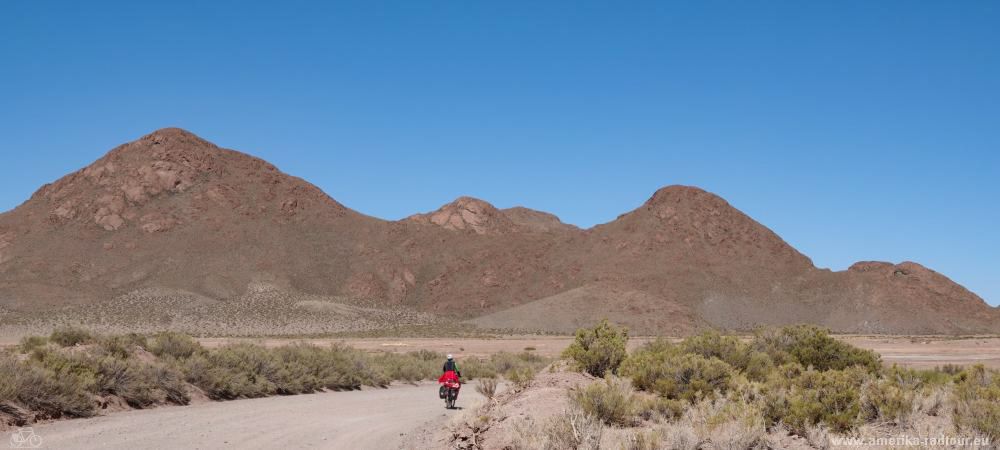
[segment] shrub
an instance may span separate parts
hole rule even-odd
[[[162,393],[158,390],[151,366],[134,361],[108,356],[100,360],[97,365],[97,389],[101,393],[118,395],[131,406],[137,408],[143,408],[154,404],[163,399]]]
[[[988,370],[981,365],[975,365],[959,374],[955,389],[956,406],[955,411],[955,421],[958,426],[975,430],[987,436],[993,441],[1000,440],[1000,372]]]
[[[18,391],[17,376],[21,369],[19,363],[12,357],[8,355],[0,355],[0,403],[15,399]]]
[[[29,353],[36,348],[44,346],[48,343],[48,338],[43,336],[24,336],[20,341],[18,348],[20,352],[25,353]]]
[[[522,368],[514,369],[507,373],[506,377],[514,386],[516,390],[521,390],[526,389],[535,378],[535,371],[529,367],[524,367]]]
[[[626,356],[626,346],[628,339],[627,329],[615,327],[604,320],[592,329],[581,329],[577,330],[574,342],[564,351],[563,356],[574,361],[578,369],[586,372],[596,377],[604,377],[607,372],[617,373],[618,368]]]
[[[770,357],[765,353],[754,351],[748,344],[741,342],[736,336],[724,336],[714,331],[710,331],[687,338],[680,345],[683,352],[698,354],[706,358],[716,358],[726,363],[745,374],[750,380],[763,381],[773,368],[773,363]]]
[[[189,336],[173,332],[161,332],[149,339],[148,346],[148,350],[155,355],[159,357],[169,356],[178,359],[184,359],[204,352],[204,348],[194,339]]]
[[[881,368],[880,358],[875,352],[858,348],[840,341],[830,336],[828,330],[811,325],[798,325],[776,329],[761,329],[756,332],[752,345],[755,350],[767,353],[776,364],[796,362],[807,368],[811,367],[820,371],[845,369],[852,366],[860,366],[872,373],[878,372]]]
[[[656,396],[642,400],[639,404],[639,416],[646,420],[651,420],[655,418],[661,418],[667,420],[672,420],[681,417],[687,406],[687,402]]]
[[[83,328],[75,327],[61,327],[56,329],[50,334],[49,339],[52,342],[64,347],[74,346],[81,344],[86,344],[94,342],[96,338],[93,334]]]
[[[915,386],[900,383],[892,378],[884,378],[880,379],[870,379],[862,386],[860,394],[861,412],[861,418],[866,421],[892,422],[899,423],[909,418],[914,409]]]
[[[608,425],[630,426],[636,423],[639,410],[639,403],[631,387],[621,380],[609,376],[602,382],[595,382],[581,389],[569,393],[570,400],[584,412],[597,418]]]
[[[645,349],[636,352],[622,365],[621,372],[623,376],[629,377],[636,388],[656,393],[667,398],[685,400],[693,402],[702,398],[714,398],[717,392],[724,393],[730,388],[732,377],[731,367],[717,358],[709,359],[697,354],[679,354],[672,348],[658,350]]]
[[[599,449],[604,426],[596,417],[586,414],[578,408],[569,408],[561,414],[557,415],[546,422],[543,428],[544,442],[543,449],[575,449],[580,450],[591,449],[595,450]]]
[[[489,400],[491,400],[495,397],[497,385],[496,379],[490,378],[482,378],[477,381],[476,391],[485,397]]]
[[[104,354],[113,356],[119,358],[128,358],[133,354],[136,347],[143,347],[147,344],[144,337],[134,333],[123,335],[119,335],[103,337],[98,341],[99,350]]]
[[[769,424],[784,423],[791,431],[804,436],[809,426],[823,424],[835,431],[842,432],[849,431],[858,425],[861,409],[859,389],[870,376],[861,368],[851,368],[843,370],[830,370],[823,372],[812,370],[805,370],[795,378],[787,379],[775,375],[764,387],[764,414]]]
[[[78,417],[88,417],[94,414],[95,406],[89,394],[90,388],[89,383],[75,376],[62,376],[52,371],[33,364],[21,364],[16,379],[16,400],[31,410],[41,413],[41,417],[56,418],[63,416]]]

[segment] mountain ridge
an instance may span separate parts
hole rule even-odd
[[[26,311],[96,303],[143,289],[173,289],[222,300],[240,298],[253,284],[266,283],[282,291],[358,299],[459,319],[490,317],[493,324],[516,325],[519,312],[538,314],[528,305],[550,297],[547,308],[584,308],[580,321],[603,311],[646,333],[691,331],[684,323],[729,329],[807,321],[850,332],[960,333],[1000,331],[1000,311],[943,275],[914,263],[858,262],[845,271],[818,270],[809,259],[776,234],[714,194],[692,186],[667,186],[656,191],[641,205],[610,222],[583,229],[562,222],[554,215],[521,207],[500,209],[482,200],[463,196],[432,211],[389,222],[349,209],[313,185],[251,155],[219,147],[185,130],[167,127],[115,148],[88,166],[39,188],[24,204],[0,215],[0,307]],[[593,308],[602,297],[614,308]]]

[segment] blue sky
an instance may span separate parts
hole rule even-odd
[[[918,261],[951,277],[996,305],[1000,301],[998,176],[1000,172],[1000,3],[988,1],[694,2],[472,2],[468,1],[330,2],[64,2],[15,0],[0,2],[0,150],[5,175],[0,181],[0,211],[14,208],[40,186],[89,163],[114,146],[166,126],[184,127],[218,144],[257,155],[314,183],[350,208],[389,220],[432,209],[460,195],[474,195],[502,207],[522,205],[554,213],[581,227],[606,222],[644,202],[658,187],[671,184],[697,185],[718,194],[775,231],[821,266],[841,270],[858,260]]]

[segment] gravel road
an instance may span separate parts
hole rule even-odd
[[[335,392],[206,403],[121,412],[87,419],[67,420],[35,426],[33,431],[43,439],[42,448],[67,449],[290,449],[381,449],[416,448],[426,440],[412,434],[434,428],[435,423],[446,424],[451,417],[460,414],[461,410],[446,410],[442,401],[437,398],[437,384],[423,383],[418,385],[401,385],[388,388],[346,392]],[[483,400],[470,384],[462,390],[458,406],[469,408]]]

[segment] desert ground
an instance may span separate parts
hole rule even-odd
[[[364,449],[419,448],[424,431],[442,427],[452,418],[461,413],[463,409],[447,410],[436,396],[436,384],[421,383],[414,385],[396,385],[386,389],[368,389],[346,392],[327,392],[308,395],[283,396],[222,402],[205,402],[192,405],[120,412],[94,418],[54,422],[33,427],[34,432],[43,439],[43,448],[74,449],[94,449],[229,448],[240,449],[263,448],[343,448]],[[482,402],[482,398],[472,387],[461,391],[458,408],[471,408]]]

